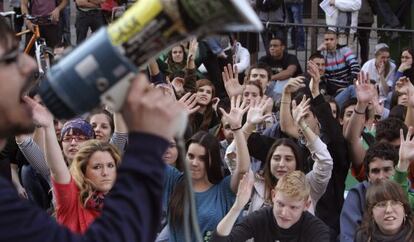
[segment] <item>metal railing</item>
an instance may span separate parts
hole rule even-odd
[[[348,35],[346,42],[347,45],[351,44],[355,54],[359,59],[360,50],[359,35],[360,31],[370,31],[369,42],[370,49],[368,59],[372,57],[374,52],[374,46],[378,43],[385,43],[390,47],[391,57],[397,62],[402,49],[407,47],[414,48],[414,30],[408,29],[396,29],[372,27],[361,27],[339,26],[320,24],[306,24],[308,23],[300,24],[275,22],[262,22],[265,28],[264,33],[282,29],[285,34],[285,38],[287,46],[291,41],[289,30],[293,32],[295,27],[300,27],[304,28],[304,40],[305,48],[304,52],[295,50],[289,50],[289,53],[293,53],[297,55],[302,65],[306,67],[306,61],[311,54],[315,52],[317,47],[324,41],[323,35],[327,28],[341,30]],[[348,34],[352,28],[356,32],[351,39]],[[313,30],[313,36],[311,36]]]

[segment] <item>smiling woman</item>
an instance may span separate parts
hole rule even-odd
[[[413,214],[408,201],[406,194],[400,185],[388,179],[375,181],[368,189],[366,196],[367,204],[362,223],[356,235],[356,242],[368,241],[371,242],[381,241],[385,242],[390,241],[396,242],[409,241],[414,241],[414,221]]]
[[[197,92],[196,95],[197,105],[201,107],[194,113],[190,117],[190,122],[193,134],[200,130],[207,131],[212,128],[219,124],[220,121],[217,115],[216,111],[213,107],[213,100],[215,97],[215,88],[212,82],[207,79],[201,79],[196,81],[196,88]]]

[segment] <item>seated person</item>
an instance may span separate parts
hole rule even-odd
[[[276,82],[272,85],[275,93],[271,97],[277,102],[283,90],[283,88],[289,78],[298,76],[298,75],[302,74],[302,70],[298,60],[296,56],[285,52],[286,46],[285,40],[280,37],[272,37],[270,41],[269,50],[269,54],[259,59],[259,61],[267,64],[271,68],[272,72],[271,80]]]
[[[414,144],[408,137],[405,141],[402,137],[399,153],[400,158],[397,151],[391,144],[380,142],[370,147],[367,152],[364,159],[368,179],[358,184],[349,191],[343,206],[340,219],[340,224],[341,228],[340,239],[341,242],[350,241],[354,241],[356,231],[362,220],[364,213],[363,211],[366,206],[366,192],[370,185],[378,180],[391,179],[397,182],[410,197],[410,204],[413,208],[413,195],[408,192],[407,171],[410,162],[408,161],[414,159],[414,155],[408,154],[410,147]],[[412,127],[406,136],[411,138],[412,131]]]
[[[336,32],[329,30],[327,30],[324,35],[324,42],[318,49],[325,58],[326,70],[325,74],[328,86],[328,95],[334,96],[340,92],[343,89],[351,85],[353,81],[357,76],[360,70],[360,67],[357,59],[355,55],[353,54],[352,49],[346,46],[340,47],[338,46],[337,41],[338,41]]]
[[[245,174],[240,184],[240,188],[237,194],[236,200],[232,207],[225,217],[221,220],[211,238],[210,242],[229,241],[245,241],[252,238],[256,241],[266,242],[281,241],[329,241],[329,229],[321,220],[307,212],[310,202],[309,198],[310,192],[310,186],[307,182],[306,177],[301,171],[294,171],[287,174],[280,179],[272,192],[272,206],[261,209],[247,216],[239,223],[234,225],[240,213],[249,200],[251,194],[253,183],[253,174]]]
[[[381,180],[374,183],[368,188],[366,198],[367,205],[364,213],[364,217],[361,226],[358,230],[355,240],[356,242],[377,241],[414,241],[413,213],[410,207],[406,194],[398,184],[389,180]]]

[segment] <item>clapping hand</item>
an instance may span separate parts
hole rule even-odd
[[[303,87],[305,87],[304,81],[304,77],[302,76],[301,76],[294,78],[290,78],[286,85],[285,85],[284,89],[284,93],[289,94],[296,92],[299,89]]]
[[[235,96],[231,97],[231,109],[229,113],[228,113],[222,108],[220,108],[220,110],[230,125],[231,129],[238,129],[241,127],[242,119],[243,115],[247,112],[248,108],[249,108],[245,100],[241,101],[243,96],[239,95],[237,97]]]

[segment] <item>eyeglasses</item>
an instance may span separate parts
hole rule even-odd
[[[374,207],[375,208],[382,210],[385,210],[388,206],[389,205],[394,209],[399,207],[403,207],[405,205],[402,202],[394,200],[384,200],[386,201],[382,201],[375,204]]]
[[[72,142],[72,140],[76,140],[74,141],[79,142],[85,141],[90,139],[89,138],[85,136],[64,136],[62,140],[62,142]]]
[[[18,49],[14,49],[6,53],[1,57],[0,58],[0,63],[3,63],[7,65],[18,62],[18,61],[20,54],[20,53]]]

